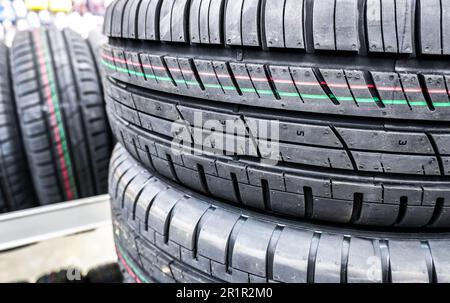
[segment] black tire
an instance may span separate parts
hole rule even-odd
[[[36,199],[24,153],[22,143],[20,129],[16,116],[14,100],[14,96],[12,91],[10,71],[8,56],[8,49],[4,44],[0,42],[0,117],[1,121],[0,126],[0,213],[30,208],[36,204]]]
[[[290,216],[333,222],[380,226],[445,228],[450,226],[450,184],[447,176],[418,175],[413,171],[369,172],[340,165],[343,158],[355,152],[346,148],[335,149],[334,143],[349,146],[356,144],[365,145],[369,153],[379,159],[387,159],[395,154],[381,151],[394,147],[388,143],[397,140],[402,136],[433,138],[425,129],[414,133],[412,127],[400,126],[389,131],[384,124],[379,125],[379,132],[373,123],[371,129],[344,121],[279,116],[275,119],[290,121],[284,133],[285,140],[291,140],[285,156],[275,165],[267,165],[256,155],[251,155],[244,151],[240,154],[230,155],[224,150],[214,147],[210,133],[189,144],[178,143],[179,133],[191,133],[186,125],[193,124],[193,112],[203,112],[206,117],[219,120],[258,119],[264,117],[258,112],[230,109],[223,106],[219,109],[201,103],[154,93],[145,94],[128,86],[120,86],[116,83],[108,82],[106,88],[108,113],[113,132],[126,149],[148,169],[155,170],[172,180],[205,194],[244,206],[253,207]],[[425,146],[413,143],[409,152],[401,151],[384,167],[393,167],[397,161],[411,161],[411,165],[397,166],[402,169],[411,169],[415,163],[420,163],[419,157],[410,153]],[[304,145],[291,135],[300,127],[304,130],[311,143],[327,144],[332,147]],[[322,167],[321,163],[329,164],[332,160],[335,167]],[[252,143],[251,136],[238,137]],[[381,141],[375,141],[376,134],[381,137]],[[320,156],[324,158],[322,162],[315,160]],[[354,151],[361,156],[365,152]],[[365,141],[369,135],[374,139]],[[347,145],[343,138],[350,140]]]
[[[193,193],[143,169],[121,146],[117,146],[111,160],[109,189],[112,199],[113,218],[117,248],[121,265],[125,272],[125,281],[150,282],[301,282],[450,282],[449,252],[450,248],[450,235],[446,233],[397,233],[372,230],[358,230],[341,227],[295,222],[239,209],[204,196]]]
[[[448,35],[447,25],[436,19],[429,22],[424,19],[432,11],[444,15],[448,13],[447,4],[409,0],[395,2],[366,0],[288,1],[259,0],[175,1],[157,0],[117,0],[107,10],[104,32],[110,39],[104,50],[102,61],[110,80],[105,83],[111,123],[118,140],[140,161],[182,184],[211,196],[286,215],[335,222],[379,226],[446,228],[450,226],[450,115],[450,62],[447,47],[440,42],[440,53],[433,49],[430,36]],[[213,140],[197,142],[194,137],[191,145],[180,157],[172,141],[180,138],[179,132],[172,129],[176,122],[184,127],[184,134],[191,135],[194,111],[210,119],[240,121],[243,135],[226,134],[252,147],[252,151],[219,149]],[[280,152],[275,155],[277,166],[261,162],[264,158],[263,142],[249,125],[254,121],[280,122]],[[304,27],[301,44],[287,43],[287,37],[300,31],[277,29],[276,25]],[[315,39],[328,39],[325,33],[339,36],[333,49],[315,47]],[[385,33],[382,49],[367,49],[382,26],[385,32],[391,25],[395,28]],[[243,22],[239,41],[225,39],[231,33],[236,33],[235,24],[227,21],[227,15]],[[258,37],[256,45],[242,37],[253,32]],[[379,8],[384,21],[377,25],[371,14],[376,14]],[[347,37],[343,39],[343,24],[352,20],[356,23],[346,29]],[[289,16],[294,4],[303,14]],[[272,38],[283,37],[283,43],[267,43]],[[355,40],[358,48],[347,47]],[[324,22],[330,17],[337,22]]]
[[[449,3],[436,0],[324,0],[277,1],[273,0],[242,0],[178,1],[162,0],[116,0],[107,9],[104,32],[110,38],[110,47],[106,48],[103,59],[110,75],[125,82],[154,90],[234,104],[262,108],[349,116],[416,120],[423,121],[450,121],[450,59],[450,42]]]
[[[14,41],[11,53],[13,79],[17,103],[17,109],[29,163],[40,204],[49,204],[104,193],[107,189],[107,169],[111,146],[99,77],[96,71],[93,57],[86,42],[77,34],[69,30],[61,32],[53,28],[18,33]]]

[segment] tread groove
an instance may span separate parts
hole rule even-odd
[[[231,172],[230,171],[230,176],[232,181],[235,194],[237,201],[240,204],[242,204],[242,199],[241,195],[238,181],[235,173]]]
[[[145,188],[150,181],[154,179],[154,176],[151,176],[144,182],[137,192],[137,193],[134,199],[133,203],[132,220],[135,221],[136,219],[136,212],[137,204]]]
[[[398,215],[396,219],[395,224],[398,225],[402,223],[406,215],[408,207],[408,197],[406,196],[402,196],[400,199],[399,210]]]
[[[271,209],[272,211],[272,206],[271,202],[270,191],[269,185],[267,180],[262,179],[261,182],[262,191],[263,197],[263,201],[265,209],[270,211]]]
[[[422,90],[423,95],[425,99],[429,109],[432,111],[435,111],[435,108],[431,97],[429,92],[427,88],[425,77],[423,74],[419,74],[418,77],[419,84]]]
[[[382,275],[383,283],[392,283],[391,261],[390,257],[389,242],[389,241],[385,240],[378,240],[381,257]]]
[[[232,274],[232,268],[233,264],[232,262],[234,246],[235,246],[235,242],[240,231],[243,226],[247,220],[247,218],[241,216],[235,223],[229,235],[229,237],[227,241],[226,254],[226,262],[225,267],[228,274]]]
[[[350,221],[351,224],[353,224],[359,221],[361,217],[362,210],[362,206],[363,200],[364,197],[362,193],[356,193],[354,194],[354,198],[352,214]]]
[[[431,247],[430,246],[428,241],[423,241],[421,242],[421,246],[424,250],[425,255],[426,253],[426,262],[428,273],[429,282],[434,284],[439,282],[438,281],[435,264]]]
[[[432,226],[436,224],[439,220],[441,217],[444,210],[444,198],[438,198],[436,202],[432,216],[430,220],[426,225],[427,226]]]
[[[166,189],[162,189],[156,193],[152,199],[149,202],[146,209],[145,216],[145,230],[148,231],[149,229],[149,215],[151,208],[152,207],[154,202],[158,197],[158,196],[169,189],[169,187],[164,188]]]
[[[283,231],[284,227],[279,225],[277,225],[274,230],[271,236],[268,247],[267,246],[266,261],[266,276],[267,282],[273,281],[274,279],[273,270],[274,264],[274,260],[275,252],[277,248],[278,242]]]
[[[440,173],[443,177],[445,174],[445,169],[442,157],[439,151],[439,148],[432,134],[425,132],[425,134],[430,142],[431,145],[436,156],[436,160],[437,159],[440,172]]]
[[[321,238],[321,234],[316,232],[314,232],[310,245],[310,248],[308,256],[307,275],[307,283],[310,284],[315,282],[315,269],[318,250],[319,245]]]
[[[211,213],[215,211],[215,208],[216,207],[212,206],[206,210],[201,217],[197,223],[194,229],[193,235],[194,237],[192,243],[193,241],[193,248],[192,253],[193,259],[198,260],[198,241],[200,233],[205,222],[211,214]]]
[[[348,283],[348,267],[349,255],[350,247],[351,237],[347,236],[344,236],[342,244],[341,261],[341,268],[340,275],[341,279],[340,282],[343,283]]]
[[[311,219],[314,213],[314,202],[313,198],[312,189],[311,187],[305,187],[303,188],[303,192],[305,203],[305,218],[310,219]]]
[[[181,183],[178,177],[174,164],[173,160],[171,156],[172,155],[166,154],[166,156],[171,174],[178,183]]]
[[[209,189],[205,172],[204,168],[201,164],[197,164],[198,177],[199,177],[201,185],[202,188],[205,193],[210,194],[210,190]]]

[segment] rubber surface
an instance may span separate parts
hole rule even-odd
[[[305,282],[314,283],[329,282],[333,283],[372,282],[450,282],[449,248],[450,242],[449,233],[386,233],[374,231],[357,230],[289,221],[240,209],[188,191],[176,186],[145,170],[122,147],[117,146],[110,163],[110,192],[112,200],[116,242],[119,253],[119,261],[123,269],[128,272],[127,281],[150,282],[152,278],[156,281],[200,282],[213,281],[240,282]]]
[[[110,39],[110,47],[104,50],[103,63],[114,78],[150,89],[216,101],[266,108],[341,115],[421,120],[450,120],[450,61],[446,59],[450,54],[450,5],[449,1],[423,0],[244,0],[117,0],[109,6],[106,14],[104,32]]]
[[[347,116],[426,121],[448,121],[450,116],[450,60],[416,59],[400,59],[380,57],[358,57],[346,55],[312,54],[285,52],[263,52],[255,50],[221,49],[199,46],[192,47],[187,46],[159,44],[111,39],[110,44],[105,47],[102,57],[102,63],[110,76],[121,81],[152,90],[199,98],[214,103],[218,101],[234,105],[251,106],[257,108]]]
[[[108,113],[114,134],[130,153],[149,169],[155,170],[174,181],[208,195],[230,201],[238,205],[256,208],[291,216],[334,222],[381,226],[442,228],[450,226],[450,185],[447,172],[441,175],[436,171],[428,173],[423,169],[437,163],[435,155],[421,156],[416,154],[421,148],[432,150],[429,139],[435,138],[423,128],[421,132],[406,125],[396,127],[382,124],[366,126],[347,124],[343,121],[317,120],[295,117],[288,122],[280,121],[281,141],[279,162],[266,164],[260,156],[264,144],[251,135],[251,128],[246,127],[256,113],[252,111],[227,111],[223,108],[203,107],[201,103],[190,103],[188,99],[175,99],[165,95],[148,95],[111,82],[106,85]],[[203,134],[187,144],[181,141],[183,133],[191,135],[194,131],[189,125],[194,122],[195,112],[203,111],[205,119],[241,121],[242,132],[229,136],[233,142],[244,142],[243,148],[235,151],[226,149],[228,142],[219,145],[221,137],[206,128]],[[410,148],[398,144],[398,140],[412,142]],[[299,129],[304,131],[304,136],[296,136]]]
[[[60,32],[53,28],[17,33],[11,52],[12,69],[18,112],[28,159],[40,204],[49,204],[104,193],[107,189],[107,169],[111,146],[106,117],[101,92],[99,77],[96,71],[93,57],[86,42],[77,34],[69,30]]]
[[[10,69],[8,57],[8,48],[2,43],[0,43],[0,116],[1,120],[0,127],[0,213],[29,208],[33,206],[36,201],[35,195],[24,153],[21,138],[20,128],[16,118],[14,96],[12,91],[11,82]]]
[[[101,61],[109,78],[106,88],[111,123],[117,138],[140,162],[182,185],[216,198],[293,217],[373,226],[445,228],[450,226],[450,60],[445,40],[450,29],[446,16],[450,10],[448,1],[382,0],[217,0],[117,0],[107,10],[104,32],[109,39],[103,50]],[[257,125],[277,123],[280,143],[276,152],[266,147],[278,138],[261,138]],[[224,134],[216,134],[229,121],[234,121],[236,128]],[[228,148],[224,139],[240,144],[242,148]],[[205,124],[195,124],[196,116],[201,116]],[[211,128],[209,122],[218,122]]]
[[[312,53],[326,51],[350,52],[361,55],[373,53],[401,54],[411,56],[434,55],[450,55],[450,5],[449,1],[430,0],[293,0],[132,0],[116,0],[107,9],[104,30],[108,37],[197,44],[255,47],[267,50],[271,48],[305,50]]]

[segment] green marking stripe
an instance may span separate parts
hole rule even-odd
[[[354,99],[353,97],[339,97],[332,95],[320,94],[302,94],[279,91],[276,92],[281,96],[292,97],[296,97],[308,99],[324,100],[335,99],[341,102],[371,103],[376,104],[376,102],[381,102],[386,105],[408,105],[407,100],[380,100],[377,98],[358,98]],[[144,77],[148,79],[155,79],[161,81],[168,81],[172,82],[171,78],[152,75],[131,70],[125,68],[117,67],[102,59],[102,64],[111,69],[119,72],[140,77]],[[252,88],[240,88],[244,92],[257,93],[261,95],[269,95],[274,93],[270,90],[260,90]],[[228,90],[235,90],[235,87],[216,85],[218,84],[204,84],[204,86],[208,88]],[[421,101],[410,101],[409,106],[428,106],[427,102]],[[436,107],[450,107],[450,102],[435,102],[432,104]],[[199,85],[198,83],[190,81],[180,80],[176,80],[177,83],[182,83],[192,85]]]

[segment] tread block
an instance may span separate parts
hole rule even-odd
[[[137,28],[136,38],[138,39],[145,40],[146,38],[146,30],[147,14],[147,10],[152,0],[140,0],[139,9],[138,9],[136,17],[138,21]]]
[[[303,102],[297,89],[294,82],[290,69],[286,67],[280,66],[269,66],[269,70],[271,75],[275,90],[277,91],[282,103],[286,104],[286,103],[290,105],[290,107],[299,107]]]
[[[124,17],[122,27],[122,38],[132,38],[132,32],[134,36],[134,34],[136,21],[135,22],[136,18],[137,7],[140,1],[136,0],[131,0],[126,7],[124,13]]]
[[[378,241],[374,240],[355,238],[350,239],[350,246],[348,254],[347,275],[347,283],[383,283],[382,270],[382,265]]]
[[[396,5],[397,27],[396,31],[398,36],[398,53],[409,54],[413,53],[414,45],[414,22],[415,4],[415,0],[396,0]]]
[[[336,0],[335,15],[336,49],[344,51],[358,51],[360,47],[359,34],[359,30],[358,26],[359,22],[358,0]]]
[[[314,1],[313,6],[313,32],[314,48],[317,50],[336,50],[336,43],[335,30],[330,30],[330,24],[335,24],[335,10],[336,0],[323,0],[319,1]]]
[[[261,0],[245,0],[243,4],[242,10],[241,21],[242,27],[241,32],[242,30],[242,45],[247,46],[261,46],[260,37],[260,26],[259,21]]]
[[[211,0],[209,11],[209,44],[223,44],[223,12],[225,4],[225,0]]]
[[[159,40],[161,37],[161,28],[160,30],[161,14],[162,0],[151,0],[147,9],[147,12],[145,26],[145,36],[147,40]]]
[[[441,18],[442,14],[441,9],[441,4],[440,0],[430,0],[426,1],[419,1],[420,23],[420,45],[422,54],[433,55],[438,55],[442,54],[442,45]],[[437,18],[436,13],[438,16]]]
[[[300,68],[294,67],[290,68],[293,80],[300,95],[304,103],[309,104],[317,104],[317,100],[324,100],[331,102],[330,96],[327,95],[323,89],[312,68]]]
[[[267,268],[266,259],[267,251],[269,247],[269,243],[276,225],[265,224],[256,220],[250,219],[243,224],[236,238],[234,245],[232,257],[232,267],[261,277],[266,277]],[[258,229],[258,233],[253,232]]]
[[[434,207],[422,206],[408,206],[405,212],[401,222],[396,225],[402,227],[407,227],[426,226],[431,221],[434,211]]]
[[[129,2],[128,0],[119,0],[115,6],[114,5],[114,9],[112,19],[112,31],[111,36],[114,37],[122,37],[122,24],[123,16],[125,9]]]
[[[397,283],[401,282],[404,283],[426,283],[430,282],[427,266],[425,260],[425,250],[421,247],[421,243],[417,241],[403,241],[393,240],[389,242],[389,247],[391,268],[392,282]],[[404,258],[407,254],[408,258]]]
[[[192,0],[190,7],[189,24],[190,36],[191,34],[190,41],[193,43],[201,43],[200,21],[201,16],[200,13],[200,8],[203,1],[204,0]]]
[[[428,93],[434,107],[437,107],[445,105],[450,105],[450,95],[446,85],[445,80],[443,76],[435,75],[430,75],[424,74],[423,76],[426,88],[424,88]]]
[[[226,264],[227,260],[227,252],[226,254],[230,234],[239,218],[239,215],[218,209],[213,212],[205,221],[203,224],[198,237],[198,254],[222,264]]]
[[[450,1],[448,0],[441,0],[442,10],[442,41],[443,45],[442,46],[444,55],[450,55]]]
[[[236,80],[236,81],[242,92],[243,96],[248,98],[249,99],[260,99],[260,95],[255,87],[256,85],[253,83],[246,65],[245,64],[237,63],[230,63],[230,65],[233,75]]]
[[[201,60],[194,60],[194,63],[197,70],[202,83],[205,83],[205,90],[208,95],[215,96],[225,94],[226,90],[224,90],[221,84],[220,84],[212,63],[211,61]]]
[[[341,283],[341,273],[342,249],[340,249],[343,244],[344,237],[339,235],[324,234],[320,236],[320,238],[317,249],[315,263],[314,279],[314,283]],[[330,253],[333,251],[334,249],[334,253]]]
[[[272,47],[285,48],[285,31],[284,24],[286,0],[278,1],[270,0],[266,1],[265,12],[265,24],[264,24],[266,36],[267,46]]]
[[[398,34],[396,25],[397,21],[396,16],[396,10],[395,1],[386,0],[382,0],[381,13],[382,11],[382,20],[383,36],[384,52],[389,53],[398,53]]]
[[[368,130],[357,130],[353,129],[337,128],[338,131],[347,144],[350,149],[367,150],[377,150],[391,152],[426,154],[434,154],[433,148],[427,136],[424,134],[388,131]]]
[[[189,12],[189,6],[190,0],[175,0],[172,10],[171,23],[171,42],[188,42],[189,38],[187,35],[188,31],[187,27],[186,20],[188,20]]]
[[[283,161],[293,163],[318,166],[322,167],[335,168],[350,169],[352,168],[352,164],[346,152],[341,150],[328,149],[318,148],[306,146],[300,150],[296,148],[290,144],[279,143],[279,147],[281,156]]]
[[[313,199],[313,210],[312,219],[320,220],[324,221],[328,221],[333,217],[333,221],[343,223],[349,222],[352,216],[353,210],[353,201],[341,201],[334,199],[330,199],[318,197]]]
[[[371,72],[375,87],[380,97],[381,101],[385,107],[391,111],[411,111],[410,103],[406,100],[404,92],[398,74],[394,73],[375,72]]]
[[[232,1],[228,1],[225,10],[225,29],[226,45],[243,45],[242,24],[242,13],[244,2],[244,0],[234,0]]]
[[[132,179],[127,187],[125,192],[123,196],[124,206],[127,212],[131,213],[131,214],[135,215],[135,209],[137,201],[134,200],[139,197],[142,193],[148,183],[151,182],[152,177],[149,173],[145,174],[144,173],[139,175]]]
[[[213,67],[213,71],[215,72],[217,80],[225,95],[238,98],[240,94],[237,87],[233,81],[232,76],[230,72],[231,68],[224,62],[218,61],[213,61],[212,63]]]
[[[367,0],[366,7],[366,13],[367,33],[368,37],[369,49],[372,52],[384,52],[383,30],[383,26],[381,22],[382,18],[381,0]]]
[[[197,228],[201,228],[200,223],[199,223],[202,218],[210,207],[206,204],[195,202],[185,203],[177,205],[174,209],[172,213],[169,230],[171,241],[173,241],[185,248],[191,251],[195,250],[195,243],[198,231],[197,232]]]
[[[161,41],[166,41],[170,42],[173,38],[172,33],[172,19],[173,9],[175,4],[177,0],[163,0],[160,11],[160,15],[159,26],[160,37],[159,37]]]
[[[142,193],[136,203],[135,216],[136,219],[142,222],[147,222],[147,218],[146,215],[155,197],[167,188],[163,183],[156,179],[149,182],[144,189]]]
[[[285,228],[280,236],[275,250],[273,262],[273,278],[275,281],[289,283],[307,283],[307,278],[309,253],[313,234],[312,232],[298,230],[291,228]]]
[[[114,8],[117,1],[116,1],[114,2],[113,2],[106,8],[104,20],[103,28],[103,32],[106,36],[110,37],[112,33],[111,24],[113,16]]]
[[[200,25],[200,38],[202,43],[210,44],[209,21],[209,17],[210,19],[209,12],[211,3],[210,0],[203,0],[200,7],[200,17],[199,21]]]
[[[284,22],[285,48],[301,49],[305,49],[304,34],[304,1],[292,0],[286,0],[285,5]]]
[[[305,205],[304,196],[298,195],[291,193],[284,192],[272,190],[270,190],[271,209],[275,212],[277,212],[282,214],[291,213],[296,216],[303,217],[305,216]]]
[[[203,93],[204,89],[203,82],[202,84],[198,77],[197,79],[198,74],[197,76],[195,69],[194,71],[194,64],[192,60],[184,58],[178,58],[178,62],[180,69],[188,90],[189,90],[194,93],[201,94]]]
[[[406,174],[427,175],[440,175],[440,169],[436,157],[418,156],[411,156],[406,158],[401,155],[387,154],[377,154],[366,152],[351,152],[356,162],[358,169],[362,171],[375,172],[386,172]]]
[[[179,201],[180,198],[175,190],[170,188],[163,191],[154,198],[150,210],[146,219],[148,223],[148,227],[152,229],[161,235],[166,236],[169,230],[170,226],[170,217],[167,215],[172,213],[173,209]]]
[[[448,241],[444,240],[432,240],[428,241],[432,256],[433,256],[436,273],[436,278],[438,283],[447,283],[450,279],[450,251],[447,249]]]

